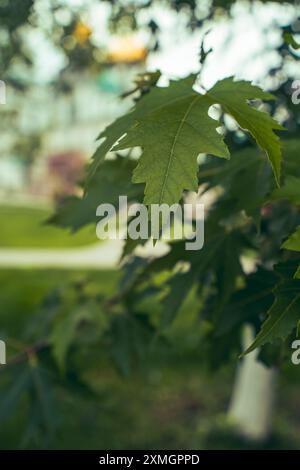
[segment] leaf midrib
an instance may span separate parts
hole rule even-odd
[[[196,95],[192,101],[189,105],[179,125],[175,135],[174,138],[169,156],[168,161],[167,167],[165,173],[163,182],[159,198],[159,205],[163,199],[170,170],[174,155],[175,148],[181,131],[183,126],[185,123],[188,115],[198,99],[199,99],[203,96],[201,95]]]

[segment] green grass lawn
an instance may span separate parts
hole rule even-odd
[[[0,232],[0,248],[68,248],[87,245],[88,244],[96,243],[98,240],[95,233],[95,227],[91,226],[85,228],[75,234],[71,234],[66,230],[49,225],[45,223],[51,212],[45,209],[35,208],[29,208],[1,205],[0,210],[1,229]]]

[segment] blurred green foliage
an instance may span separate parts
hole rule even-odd
[[[38,363],[27,363],[26,368],[15,365],[16,381],[22,395],[18,401],[7,401],[7,387],[10,376],[5,369],[0,370],[1,405],[6,404],[6,413],[13,405],[13,413],[5,418],[1,407],[0,449],[15,449],[24,446],[31,448],[76,449],[147,449],[164,448],[181,449],[204,448],[252,448],[250,444],[234,434],[224,418],[234,377],[234,365],[228,365],[216,374],[210,375],[200,357],[191,346],[192,336],[187,337],[186,345],[178,341],[176,349],[162,349],[154,351],[142,370],[137,369],[131,373],[130,380],[119,374],[102,348],[96,355],[97,367],[91,370],[91,362],[82,362],[79,377],[71,370],[68,375],[51,384],[53,371],[46,373],[43,353]],[[89,280],[90,292],[111,296],[120,275],[115,272],[78,272],[34,270],[19,271],[1,270],[0,274],[1,332],[15,338],[15,343],[7,339],[10,349],[10,357],[25,347],[22,343],[24,332],[34,317],[44,315],[45,311],[41,308],[42,300],[49,291],[58,285],[63,286],[71,282],[82,283],[85,278]],[[282,376],[282,384],[274,431],[269,441],[264,444],[264,448],[296,448],[300,433],[298,418],[299,400],[297,389],[299,378],[295,368],[289,366]],[[42,389],[42,403],[45,399],[51,415],[46,418],[46,423],[37,428],[31,422],[32,435],[28,431],[28,413],[30,405],[30,392],[37,400],[35,391],[21,387],[32,373],[32,369],[47,390]],[[189,324],[191,320],[191,300],[182,311],[174,332],[174,339],[185,324],[186,336],[191,330]],[[37,407],[37,412],[41,417],[43,408]]]

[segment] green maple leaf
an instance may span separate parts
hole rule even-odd
[[[197,93],[192,87],[196,77],[192,75],[184,79],[171,82],[168,87],[154,87],[138,101],[133,109],[126,115],[118,119],[101,133],[99,138],[104,140],[95,153],[90,170],[90,176],[94,174],[108,152],[136,147],[141,147],[143,151],[133,175],[133,183],[145,183],[145,204],[176,203],[181,198],[183,190],[198,190],[197,173],[197,155],[204,153],[228,159],[229,152],[221,134],[217,132],[218,122],[208,115],[209,108],[215,104],[221,105],[224,111],[232,116],[241,128],[249,132],[267,155],[271,163],[277,184],[280,180],[281,142],[273,130],[283,130],[281,126],[265,112],[259,111],[249,104],[249,100],[266,100],[275,99],[271,94],[263,92],[260,88],[243,81],[234,82],[232,77],[219,82],[208,92],[204,95]]]
[[[279,339],[285,339],[296,326],[300,318],[300,280],[292,278],[295,267],[295,262],[291,262],[277,266],[277,272],[281,274],[281,279],[274,289],[275,300],[269,311],[266,319],[261,328],[261,329],[252,345],[243,353],[246,354],[263,345]]]
[[[229,158],[229,153],[221,135],[215,131],[219,124],[207,115],[212,102],[206,97],[192,91],[190,95],[168,105],[157,111],[152,112],[136,124],[121,141],[116,149],[122,149],[139,146],[143,148],[143,154],[133,174],[133,183],[146,183],[144,203],[149,204],[175,203],[181,198],[183,189],[197,191],[198,187],[197,170],[197,156],[201,153],[210,153],[220,157]]]
[[[117,119],[111,124],[107,127],[100,134],[96,140],[103,140],[92,157],[92,163],[90,167],[88,182],[92,179],[90,178],[93,177],[99,166],[103,161],[108,153],[116,142],[126,131],[133,123],[134,121],[131,114],[127,114]]]
[[[92,177],[99,166],[103,161],[107,153],[111,151],[120,138],[133,126],[136,121],[149,113],[149,112],[161,109],[162,106],[173,102],[182,97],[189,95],[191,91],[191,88],[195,80],[195,76],[192,75],[178,82],[171,82],[170,86],[164,88],[156,87],[151,90],[151,92],[143,96],[130,111],[130,112],[120,117],[107,127],[100,134],[96,140],[103,140],[92,157],[92,162],[90,169],[89,176]],[[174,83],[178,85],[176,87],[172,86]]]
[[[135,123],[114,149],[118,150],[141,146],[143,152],[133,175],[133,181],[137,183],[145,183],[145,204],[176,203],[181,197],[183,190],[197,190],[197,156],[201,153],[206,153],[225,158],[229,158],[229,152],[221,135],[217,132],[218,122],[208,115],[209,108],[215,104],[220,104],[225,112],[233,116],[241,128],[249,131],[259,145],[266,153],[271,163],[277,183],[279,184],[280,175],[281,147],[279,138],[273,131],[284,129],[266,113],[259,111],[248,104],[248,101],[254,99],[269,100],[275,97],[244,81],[234,82],[232,77],[219,82],[205,95],[201,95],[191,89],[189,96],[179,96],[175,101],[167,102],[163,98],[165,91],[161,91],[162,103],[159,109],[152,110],[137,118]],[[174,90],[181,86],[181,81],[172,83],[170,87]]]
[[[264,91],[248,82],[244,81],[234,81],[231,77],[217,83],[209,92],[209,95],[221,105],[224,111],[231,115],[237,122],[242,129],[248,131],[254,138],[257,143],[265,152],[271,163],[277,184],[279,185],[280,179],[281,153],[282,153],[280,140],[273,130],[284,130],[284,128],[267,113],[259,111],[248,104],[248,100],[254,100],[258,99],[266,101],[275,99],[273,95]]]

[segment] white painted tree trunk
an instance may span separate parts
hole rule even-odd
[[[244,357],[238,368],[231,401],[228,412],[228,417],[231,423],[235,425],[239,433],[244,437],[253,441],[261,442],[267,439],[270,433],[272,424],[272,415],[276,390],[277,370],[273,368],[268,368],[256,360],[258,351],[256,350]],[[246,326],[244,333],[244,340],[246,348],[253,341],[253,332],[251,327]]]

